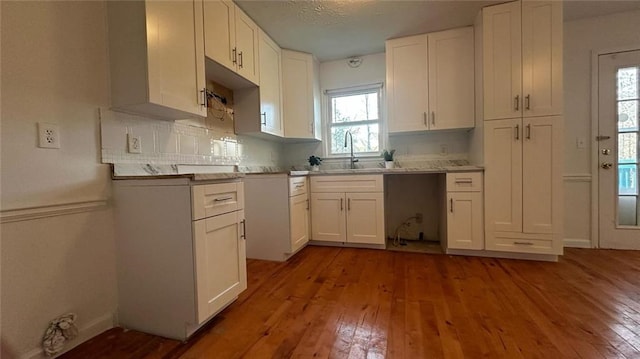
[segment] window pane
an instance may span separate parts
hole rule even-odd
[[[638,133],[620,133],[618,136],[618,159],[619,163],[637,163],[638,161],[637,155],[638,145],[637,141],[638,139]]]
[[[357,121],[376,120],[378,119],[378,103],[377,92],[372,93],[336,97],[331,98],[332,104],[332,117],[331,119],[332,123],[340,123]]]
[[[618,223],[621,225],[636,226],[638,225],[637,220],[637,202],[638,198],[635,196],[618,196]]]
[[[638,101],[634,100],[629,101],[622,101],[618,102],[618,127],[620,131],[634,131],[638,130]]]
[[[618,100],[632,99],[636,99],[639,97],[638,90],[638,67],[631,67],[629,68],[623,68],[618,70],[617,75],[617,92]]]
[[[638,189],[637,182],[638,178],[637,169],[637,165],[619,165],[618,170],[619,194],[624,195],[638,195]]]
[[[346,131],[351,132],[353,139],[353,152],[379,152],[379,145],[378,141],[379,137],[379,128],[378,124],[369,124],[371,125],[349,126],[337,126],[331,128],[331,154],[346,154],[350,153],[350,141],[347,141],[347,146],[345,146],[345,139]]]

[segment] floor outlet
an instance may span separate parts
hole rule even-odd
[[[128,152],[130,153],[134,153],[138,154],[142,153],[142,148],[141,137],[139,136],[134,136],[130,134],[127,135],[128,143]]]
[[[46,123],[38,123],[38,130],[39,142],[38,146],[41,148],[47,148],[60,149],[60,137],[59,128],[57,124]]]

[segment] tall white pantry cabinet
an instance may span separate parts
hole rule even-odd
[[[238,180],[221,182],[194,182],[187,178],[165,179],[114,180],[114,198],[118,279],[118,324],[124,327],[179,340],[184,340],[236,299],[247,288],[245,250],[246,244],[243,183]]]
[[[562,172],[563,159],[562,74],[562,3],[554,1],[519,1],[484,8],[481,21],[482,38],[485,179],[485,250],[557,255],[562,253],[562,213],[563,209]]]

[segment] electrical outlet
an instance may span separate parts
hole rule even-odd
[[[442,155],[446,155],[448,152],[448,145],[446,144],[441,144],[440,147],[440,154]]]
[[[576,148],[580,149],[584,149],[586,146],[586,138],[582,137],[577,137],[576,140]]]
[[[39,139],[38,146],[41,148],[47,148],[60,149],[60,137],[59,128],[57,124],[45,123],[40,122],[38,125],[38,133]]]
[[[131,134],[127,134],[128,152],[138,154],[142,153],[142,148],[141,137],[139,136],[134,136]]]
[[[423,214],[421,213],[416,213],[415,218],[416,216],[416,223],[420,224],[421,222],[422,224],[423,218]]]

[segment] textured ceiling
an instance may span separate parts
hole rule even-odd
[[[448,29],[472,24],[481,7],[505,1],[425,0],[417,1],[395,0],[244,0],[235,0],[238,5],[283,48],[313,53],[321,61],[346,58],[353,56],[375,53],[384,51],[384,43],[386,39]],[[640,8],[640,1],[565,1],[565,19],[575,19]]]

